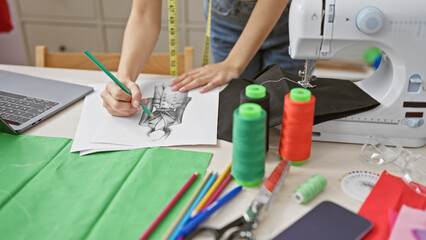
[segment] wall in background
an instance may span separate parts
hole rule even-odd
[[[34,64],[35,50],[36,45],[46,45],[51,52],[67,52],[82,53],[86,48],[94,53],[98,52],[117,53],[121,51],[123,35],[133,0],[32,0],[14,0],[14,5],[17,14],[16,19],[21,29],[23,39],[25,55],[29,64]],[[178,43],[179,51],[183,52],[185,46],[194,46],[195,66],[199,66],[201,62],[205,30],[203,12],[203,0],[182,0],[177,2],[178,16],[177,21],[179,37]],[[154,51],[156,53],[169,52],[168,35],[168,6],[167,1],[163,0],[162,8],[162,24],[159,39]]]
[[[69,3],[66,9],[55,0],[40,0],[36,2],[32,0],[15,0],[20,4],[15,4],[14,0],[7,0],[12,18],[14,29],[8,33],[0,33],[0,64],[31,65],[34,57],[33,52],[36,44],[48,45],[50,51],[57,52],[61,46],[67,46],[65,51],[80,52],[89,47],[92,51],[105,52],[120,52],[123,33],[131,5],[131,0],[116,1],[112,0],[94,0],[90,1],[82,0],[65,0]],[[178,10],[179,48],[182,53],[184,46],[192,45],[195,49],[195,66],[200,66],[204,33],[203,0],[185,0],[179,2]],[[167,4],[163,4],[162,25],[159,41],[153,52],[168,52]],[[335,55],[333,59],[362,60],[366,46],[355,46],[343,50]],[[90,13],[86,18],[80,19],[76,17],[71,20],[65,15],[73,13],[73,6],[79,6],[78,2],[85,3],[89,6],[103,6],[103,12],[99,9]],[[89,33],[94,34],[93,38],[77,38],[78,34],[69,34],[81,31],[89,27],[94,28]],[[65,14],[53,16],[50,15],[59,11],[54,7],[59,4]],[[24,46],[21,30],[27,38]],[[80,41],[90,41],[95,43],[91,45]],[[190,11],[190,6],[197,11]],[[21,6],[18,10],[15,6]],[[22,15],[17,16],[17,12]]]
[[[20,26],[16,18],[16,14],[15,7],[13,0],[7,0],[9,6],[9,10],[12,18],[13,30],[7,33],[0,33],[0,64],[28,65],[27,63],[24,51],[21,35],[19,29]]]

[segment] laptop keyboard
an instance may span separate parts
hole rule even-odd
[[[0,91],[0,117],[6,122],[10,124],[19,125],[41,114],[46,111],[60,103],[47,100],[31,97],[5,92]]]

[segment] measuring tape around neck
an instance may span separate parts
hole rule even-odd
[[[177,76],[178,74],[178,46],[177,11],[177,0],[168,0],[168,21],[169,43],[170,65],[170,75]],[[209,7],[207,20],[205,37],[204,41],[202,61],[201,65],[203,66],[209,63],[209,53],[211,24],[211,14],[212,0],[209,0]]]

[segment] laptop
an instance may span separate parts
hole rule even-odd
[[[13,134],[21,133],[54,114],[86,96],[93,91],[92,87],[85,86],[74,84],[22,74],[0,70],[0,132],[5,132]]]

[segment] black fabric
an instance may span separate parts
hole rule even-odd
[[[263,70],[256,76],[254,80],[244,79],[233,79],[224,90],[220,92],[219,101],[218,138],[224,140],[232,142],[232,121],[233,111],[239,106],[240,100],[240,93],[248,84],[259,84],[265,87],[270,96],[270,108],[269,127],[273,127],[281,124],[283,111],[284,97],[292,88],[301,87],[296,82],[300,79],[298,76],[287,73],[278,65],[274,64],[269,66]],[[316,124],[330,120],[337,119],[369,110],[379,105],[377,101],[371,97],[352,82],[347,80],[332,79],[326,78],[319,78],[311,83],[317,87],[309,89],[316,98],[314,124]]]

